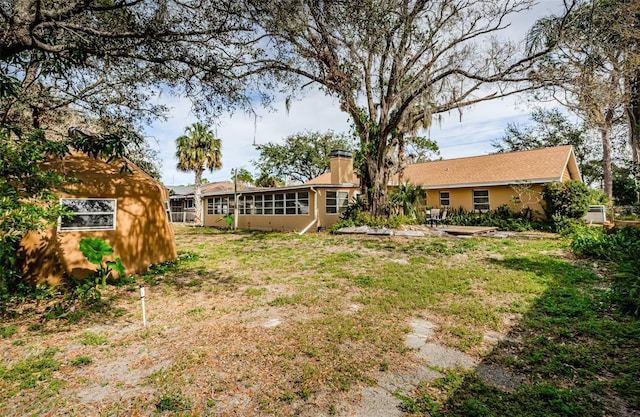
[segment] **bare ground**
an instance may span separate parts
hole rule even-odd
[[[216,285],[206,286],[211,277],[188,270],[174,277],[185,285],[159,285],[146,288],[147,327],[142,326],[140,301],[136,287],[106,289],[102,297],[113,299],[112,309],[117,315],[94,319],[92,323],[70,324],[65,320],[33,321],[47,305],[26,304],[22,306],[24,315],[12,321],[19,331],[14,335],[0,339],[0,364],[11,367],[29,355],[36,355],[53,348],[58,366],[49,377],[16,391],[0,378],[0,389],[5,395],[0,402],[0,414],[4,416],[38,415],[43,416],[157,416],[163,399],[188,399],[188,403],[174,401],[178,415],[279,416],[401,416],[397,393],[408,393],[421,381],[428,381],[442,375],[436,371],[451,367],[474,368],[479,362],[481,353],[503,338],[509,327],[507,320],[501,332],[487,332],[482,347],[469,355],[440,344],[438,333],[439,317],[427,311],[421,311],[405,323],[405,345],[384,353],[384,367],[371,365],[381,362],[380,352],[351,340],[334,347],[337,351],[331,360],[350,355],[355,371],[362,373],[358,383],[338,388],[339,382],[324,373],[323,361],[329,359],[310,352],[300,352],[301,338],[314,338],[313,327],[293,328],[310,320],[324,320],[329,310],[347,316],[357,314],[362,305],[353,301],[349,287],[328,288],[334,297],[331,305],[298,303],[271,306],[270,301],[294,293],[290,285],[281,283],[270,284],[255,276],[250,284],[225,282],[223,270],[214,279]],[[494,367],[477,370],[497,386],[510,389],[522,382],[521,377]],[[224,235],[190,236],[181,237],[214,248],[234,236]],[[307,395],[296,390],[296,382],[305,370],[315,373]],[[259,306],[246,290],[258,282],[263,292]],[[104,344],[83,343],[88,333],[104,336]],[[206,283],[195,288],[186,285],[198,277]],[[79,365],[73,362],[82,357],[90,358],[90,363]]]

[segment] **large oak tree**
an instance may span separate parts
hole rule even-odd
[[[317,84],[325,91],[339,100],[341,108],[350,115],[360,142],[358,166],[362,189],[373,215],[388,214],[387,184],[392,175],[402,169],[402,158],[397,158],[398,149],[403,147],[404,137],[420,127],[429,127],[433,116],[489,100],[507,96],[528,89],[527,79],[536,59],[545,54],[544,50],[528,56],[521,48],[497,37],[509,24],[509,19],[515,14],[529,9],[533,2],[526,0],[495,1],[491,0],[343,0],[339,1],[293,0],[278,2],[263,0],[248,0],[255,24],[264,31],[265,45],[275,49],[270,59],[262,62],[265,67],[297,76],[311,84]]]

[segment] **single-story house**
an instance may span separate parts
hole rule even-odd
[[[193,223],[195,220],[195,210],[194,189],[194,185],[179,185],[177,186],[167,186],[170,197],[170,205],[171,219],[172,223]],[[245,184],[235,184],[231,181],[221,181],[219,182],[207,183],[201,185],[201,193],[231,192],[235,189],[239,189],[244,190],[248,188]]]
[[[519,209],[526,207],[539,212],[543,211],[540,202],[540,192],[543,184],[556,181],[582,180],[571,145],[533,150],[417,163],[405,167],[402,180],[419,186],[426,192],[424,207],[441,208],[463,208],[467,210],[481,212],[506,204]],[[229,192],[203,193],[203,217],[205,226],[228,227],[223,220],[225,215],[233,215],[236,200],[238,207],[236,219],[238,228],[258,230],[298,231],[302,233],[331,227],[338,219],[351,199],[360,193],[358,177],[354,173],[352,155],[345,151],[332,151],[329,171],[304,184],[277,188],[260,188]],[[389,184],[390,189],[399,185],[399,179],[396,175]]]
[[[166,186],[169,192],[170,200],[170,205],[171,221],[174,223],[186,223],[193,222],[195,218],[195,210],[193,186],[177,185],[179,186]]]
[[[436,208],[462,208],[472,211],[481,212],[496,208],[505,204],[520,209],[527,207],[535,211],[543,212],[540,193],[543,184],[556,181],[581,180],[581,176],[572,147],[568,145],[523,151],[426,162],[409,165],[404,171],[403,180],[422,187],[426,192],[426,205]]]
[[[61,204],[74,212],[74,216],[60,220],[57,226],[39,233],[29,233],[22,241],[19,253],[26,277],[34,282],[56,284],[65,276],[83,278],[95,271],[96,266],[88,262],[78,247],[80,240],[86,237],[103,239],[114,248],[114,254],[108,259],[121,258],[126,274],[145,272],[150,265],[177,259],[175,237],[170,222],[169,194],[166,188],[129,161],[130,172],[121,172],[122,162],[117,160],[109,163],[75,151],[63,159],[52,160],[46,167],[71,178],[77,178],[79,182],[70,184],[58,192]]]

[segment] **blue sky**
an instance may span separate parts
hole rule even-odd
[[[340,111],[338,103],[319,91],[310,91],[304,99],[292,103],[290,111],[286,112],[284,98],[273,103],[273,110],[257,109],[258,115],[257,123],[254,123],[254,116],[241,113],[223,115],[213,129],[222,141],[222,168],[212,173],[207,171],[203,176],[212,182],[231,179],[231,169],[244,168],[255,173],[252,162],[258,158],[259,154],[253,145],[269,142],[281,142],[285,137],[303,131],[324,131],[331,130],[337,133],[349,133],[350,125],[348,115]],[[442,123],[435,122],[426,134],[438,143],[442,157],[446,159],[492,153],[491,140],[501,137],[508,123],[528,124],[532,107],[520,96],[482,103],[462,110],[462,116],[456,111],[444,115]],[[162,182],[166,185],[177,185],[193,183],[194,173],[184,173],[176,170],[175,139],[182,134],[187,126],[198,121],[190,110],[189,99],[164,95],[158,100],[172,108],[167,120],[154,123],[145,130],[145,135],[159,151],[162,162]],[[508,34],[512,39],[522,39],[526,31],[536,19],[561,5],[558,0],[542,0],[534,10],[521,14],[515,18]]]
[[[257,121],[254,125],[254,116],[241,113],[223,115],[213,129],[222,141],[222,168],[212,173],[207,171],[203,176],[212,182],[231,179],[231,169],[242,168],[255,172],[252,162],[260,156],[253,145],[269,142],[280,142],[287,136],[306,130],[324,132],[330,129],[337,133],[350,133],[349,115],[340,111],[336,101],[318,92],[293,103],[288,115],[283,101],[274,103],[275,111],[259,110]],[[446,159],[492,153],[491,141],[502,136],[508,123],[515,123],[526,125],[529,121],[530,107],[520,99],[516,97],[479,104],[471,108],[463,109],[461,118],[457,111],[444,115],[442,123],[435,122],[425,134],[439,144],[441,156]],[[148,128],[145,134],[159,151],[162,162],[162,182],[166,185],[178,185],[192,183],[194,174],[181,172],[176,169],[175,148],[175,138],[184,133],[184,128],[197,120],[190,111],[190,102],[186,99],[166,98],[166,103],[173,109],[167,121],[158,121]]]

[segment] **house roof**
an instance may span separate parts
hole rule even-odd
[[[326,172],[312,179],[303,185],[327,185],[331,184],[331,172]],[[351,175],[351,179],[348,183],[340,184],[341,185],[352,184],[350,185],[358,186],[359,180],[355,173]]]
[[[537,149],[524,151],[494,154],[418,163],[407,166],[404,171],[403,181],[419,185],[426,189],[449,188],[458,188],[474,186],[508,185],[520,182],[535,183],[543,183],[563,180],[567,168],[572,179],[581,179],[580,174],[571,145]],[[331,173],[327,172],[313,179],[304,185],[310,185],[331,184]],[[397,184],[399,179],[397,174],[391,179],[391,184]],[[358,180],[354,174],[352,182],[357,186]]]
[[[572,179],[581,179],[580,174],[571,145],[563,146],[507,153],[501,153],[479,156],[426,162],[409,165],[405,168],[403,180],[427,188],[441,188],[445,187],[454,188],[477,186],[506,185],[520,182],[535,183],[544,183],[554,181],[562,181],[567,168]],[[397,182],[397,175],[393,180]]]
[[[201,192],[203,195],[221,192],[228,192],[234,190],[234,181],[218,181],[220,182],[207,183],[201,185]],[[177,198],[192,197],[194,194],[194,185],[189,185],[187,186],[181,185],[179,186],[167,186],[168,190],[173,191],[172,197]],[[243,184],[237,184],[237,190],[244,190],[251,188]]]

